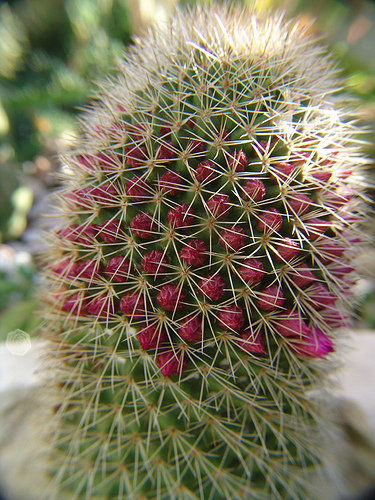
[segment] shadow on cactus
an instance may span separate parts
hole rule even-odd
[[[52,235],[46,264],[44,298],[47,336],[55,356],[61,401],[56,407],[55,463],[58,491],[53,498],[96,499],[248,499],[315,498],[314,476],[325,472],[327,457],[323,448],[331,434],[331,396],[327,387],[335,363],[332,352],[351,316],[351,288],[356,278],[352,263],[362,239],[363,204],[361,168],[366,162],[361,155],[350,100],[338,92],[340,85],[333,62],[299,24],[274,17],[266,19],[233,8],[219,7],[178,14],[168,25],[153,29],[123,56],[116,79],[105,82],[82,120],[82,136],[64,159],[66,178],[63,189],[53,196],[61,214],[61,228]]]

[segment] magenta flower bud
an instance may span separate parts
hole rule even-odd
[[[313,217],[305,220],[303,226],[304,231],[307,235],[310,241],[314,241],[320,236],[324,234],[326,230],[332,226],[332,222],[321,219],[319,218]]]
[[[188,151],[192,154],[198,154],[202,153],[206,150],[206,146],[205,143],[199,140],[197,140],[193,139],[195,140],[190,140],[188,144]]]
[[[320,260],[325,264],[335,260],[343,254],[346,249],[343,245],[336,242],[328,238],[320,238],[315,244],[316,251]]]
[[[163,325],[159,323],[149,325],[143,324],[138,331],[137,338],[141,346],[142,350],[149,350],[158,349],[161,345],[167,341],[167,337],[165,329]]]
[[[159,186],[162,192],[173,196],[178,194],[180,191],[183,183],[183,179],[177,174],[171,171],[168,171],[163,174],[159,180]]]
[[[249,285],[255,285],[261,282],[265,274],[264,268],[263,264],[261,260],[257,258],[246,258],[243,262],[239,269],[239,273],[242,279]]]
[[[120,309],[123,314],[131,318],[146,318],[145,302],[142,293],[136,292],[131,291],[124,294],[121,299],[120,304]]]
[[[314,203],[314,201],[306,195],[302,193],[297,193],[288,199],[288,201],[289,205],[293,211],[293,212],[299,216],[301,216],[308,212],[310,208]]]
[[[275,320],[275,330],[281,335],[285,337],[306,337],[311,334],[311,330],[303,319],[299,312],[290,310],[286,310],[283,314],[276,317]]]
[[[332,176],[331,172],[327,170],[316,170],[311,172],[311,178],[317,181],[318,181],[318,183],[317,187],[322,188],[320,187],[325,187],[327,183],[329,183],[330,180]]]
[[[268,210],[260,211],[258,215],[257,227],[259,231],[263,231],[265,233],[270,233],[278,231],[281,227],[283,221],[282,216],[278,210],[274,208],[269,208]]]
[[[199,281],[198,293],[209,298],[211,300],[215,301],[220,300],[223,296],[225,292],[225,282],[223,278],[218,274],[214,275],[206,275],[206,277]]]
[[[122,158],[118,155],[113,154],[109,153],[99,153],[95,155],[95,161],[99,166],[99,170],[105,172],[112,173],[118,170],[122,165]]]
[[[147,160],[147,152],[145,148],[140,146],[135,146],[133,147],[125,148],[124,153],[125,151],[125,156],[126,162],[130,167],[135,168],[144,165],[146,160]]]
[[[288,178],[289,178],[292,173],[294,169],[294,165],[291,164],[286,162],[279,162],[274,165],[270,168],[271,180],[272,178],[275,182],[278,179],[284,181]]]
[[[197,239],[188,241],[181,249],[180,252],[180,256],[181,260],[189,266],[197,267],[203,265],[207,258],[208,249],[206,244],[204,241]]]
[[[236,342],[239,348],[248,353],[259,354],[266,354],[264,347],[264,341],[262,333],[260,329],[258,332],[254,332],[248,329],[239,334],[239,338]]]
[[[241,172],[245,171],[245,170],[248,165],[248,160],[246,154],[241,150],[237,152],[236,149],[233,155],[233,156],[229,157],[228,163],[231,171]]]
[[[138,237],[145,240],[150,240],[155,233],[154,229],[154,221],[151,213],[146,213],[142,212],[138,214],[131,220],[130,225],[132,232]]]
[[[260,201],[265,197],[266,193],[266,189],[262,181],[258,179],[252,179],[246,181],[242,187],[243,191],[242,198],[246,200],[250,200],[254,202]]]
[[[123,255],[118,255],[109,259],[108,263],[104,271],[104,273],[108,278],[114,282],[119,283],[125,282],[128,280],[131,270],[131,265],[129,260]]]
[[[215,170],[215,164],[210,160],[203,160],[196,168],[195,173],[196,179],[200,182],[209,182],[216,178],[218,174]]]
[[[172,130],[170,126],[167,124],[165,124],[160,127],[160,136],[166,139],[170,139],[171,134]]]
[[[65,298],[62,307],[61,305],[61,310],[68,312],[76,316],[86,316],[87,314],[88,300],[86,296],[85,298],[84,292],[79,292],[71,295],[67,298]]]
[[[81,263],[74,262],[69,260],[70,259],[63,259],[63,260],[53,264],[49,266],[52,271],[62,277],[76,277],[79,273],[81,267]]]
[[[316,282],[305,289],[306,297],[316,310],[319,310],[336,302],[338,298],[328,291],[328,290],[321,282]]]
[[[337,278],[343,278],[345,277],[355,270],[356,269],[351,266],[342,264],[338,264],[334,262],[333,263],[327,266],[326,268],[331,274]]]
[[[177,157],[178,153],[174,144],[172,141],[163,141],[163,142],[158,148],[155,155],[157,159],[170,160],[171,160]]]
[[[237,251],[244,247],[246,242],[246,234],[244,230],[241,226],[234,225],[225,230],[221,231],[219,238],[219,243],[225,250],[230,251]]]
[[[178,205],[172,209],[168,211],[167,217],[168,221],[172,227],[177,228],[181,228],[188,227],[192,225],[194,220],[193,216],[194,214],[193,209],[189,208],[187,204],[183,203],[182,205]]]
[[[257,306],[261,309],[266,311],[270,311],[276,308],[281,308],[284,302],[284,298],[282,288],[275,284],[261,289],[258,293],[258,297],[256,301]]]
[[[75,189],[71,191],[64,194],[64,198],[73,205],[79,207],[87,209],[93,209],[93,201],[89,195],[89,188],[86,188],[78,190]]]
[[[164,309],[168,311],[173,311],[180,310],[184,306],[183,301],[185,300],[186,294],[184,290],[177,285],[173,284],[166,284],[161,287],[157,294],[157,301],[160,306]]]
[[[228,195],[219,193],[212,196],[208,199],[207,204],[209,210],[213,216],[217,218],[224,217],[226,218],[228,216],[232,206],[230,198]]]
[[[223,307],[218,313],[218,326],[224,329],[238,332],[242,330],[245,322],[244,313],[241,307],[234,304],[227,306]]]
[[[96,203],[104,206],[108,206],[117,205],[121,203],[118,192],[113,184],[108,183],[104,185],[92,188],[88,192],[89,197]]]
[[[77,156],[77,160],[80,166],[82,166],[84,171],[85,170],[91,172],[95,170],[97,166],[94,158],[93,155],[86,154],[82,154]]]
[[[289,273],[295,286],[303,288],[303,287],[308,285],[317,280],[316,276],[313,273],[309,268],[303,266],[305,265],[301,264],[298,264],[300,265],[293,266],[293,272]]]
[[[177,332],[180,337],[184,340],[190,342],[196,342],[201,341],[203,337],[202,326],[202,316],[198,314],[198,315],[192,313],[192,314],[181,320],[180,325]]]
[[[167,271],[168,258],[161,249],[158,249],[149,251],[145,254],[142,260],[141,265],[145,273],[154,276],[159,276]]]
[[[324,322],[324,324],[333,329],[344,328],[348,327],[350,324],[350,317],[345,312],[341,311],[335,306],[332,305],[327,308],[319,310],[319,314]]]
[[[338,188],[335,192],[331,191],[324,192],[324,203],[328,206],[332,208],[339,209],[348,203],[352,198],[354,194],[350,190],[342,188]]]
[[[102,272],[103,271],[101,262],[99,262],[93,259],[89,259],[80,263],[77,276],[81,279],[87,279],[91,281],[92,280],[99,277]]]
[[[150,197],[150,186],[148,182],[139,176],[135,176],[131,179],[125,182],[125,191],[127,195],[131,200],[136,202],[145,201]]]
[[[90,303],[87,310],[88,314],[94,315],[94,316],[102,318],[108,318],[115,313],[113,299],[107,296],[102,295],[94,298]]]
[[[114,220],[110,220],[105,222],[100,226],[98,226],[99,230],[99,232],[98,233],[105,242],[111,244],[118,242],[118,237],[120,232],[121,226],[121,221],[120,221],[116,219]]]
[[[334,351],[333,343],[323,332],[316,328],[312,328],[310,335],[307,337],[303,338],[299,341],[292,341],[289,345],[291,349],[297,354],[301,356],[309,357],[314,358],[322,358],[328,355],[329,353]]]
[[[182,374],[185,370],[187,365],[187,357],[183,356],[182,352],[176,352],[172,350],[168,350],[160,353],[157,357],[156,361],[159,368],[163,376],[178,376]]]
[[[297,256],[300,250],[300,246],[298,245],[296,241],[289,238],[282,238],[275,246],[275,260],[279,262],[287,262],[291,260]]]

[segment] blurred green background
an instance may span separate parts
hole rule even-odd
[[[48,194],[58,186],[55,174],[59,171],[58,154],[76,134],[76,116],[94,88],[91,82],[112,72],[116,59],[135,35],[140,33],[153,20],[167,18],[174,8],[174,0],[20,0],[12,2],[0,2],[0,340],[4,340],[10,331],[20,329],[32,334],[38,322],[34,292],[38,279],[37,254],[44,248],[39,234],[42,226],[41,213],[48,213]],[[362,0],[258,0],[258,8],[263,10],[275,8],[286,10],[287,14],[302,16],[304,22],[312,24],[311,31],[318,35],[323,33],[325,42],[335,53],[351,91],[362,99],[361,112],[364,122],[375,128],[375,2]],[[375,294],[374,281],[368,278],[361,283],[361,304],[358,310],[361,327],[375,328]],[[373,133],[369,132],[367,151],[370,157],[375,158],[375,144]],[[374,180],[374,169],[370,172]]]

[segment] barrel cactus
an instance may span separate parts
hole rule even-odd
[[[53,482],[59,488],[47,498],[76,499],[179,499],[187,500],[316,498],[316,477],[324,477],[328,457],[324,446],[334,431],[329,389],[343,328],[351,321],[352,286],[356,278],[353,262],[361,242],[364,216],[362,167],[366,162],[360,152],[351,100],[343,94],[333,61],[300,24],[276,16],[267,18],[234,7],[216,6],[178,13],[170,23],[154,27],[130,49],[119,63],[117,75],[100,84],[96,98],[81,119],[81,133],[72,150],[63,155],[64,186],[52,196],[59,209],[60,226],[50,234],[44,274],[45,332],[49,342],[57,399],[55,404]]]

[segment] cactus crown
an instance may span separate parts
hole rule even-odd
[[[308,392],[321,387],[322,369],[334,347],[334,329],[348,324],[354,243],[361,239],[362,204],[360,167],[363,163],[344,97],[337,95],[338,83],[333,63],[299,25],[275,17],[264,19],[225,6],[178,14],[167,26],[155,28],[120,60],[117,77],[106,82],[82,120],[83,133],[74,150],[64,156],[67,175],[63,189],[57,195],[64,226],[51,235],[46,280],[49,286],[47,327],[61,357],[60,373],[65,399],[57,415],[65,422],[56,444],[63,459],[56,477],[74,492],[73,498],[174,498],[189,499],[284,498],[305,498],[308,470],[321,462],[316,424],[322,397],[308,402]]]

